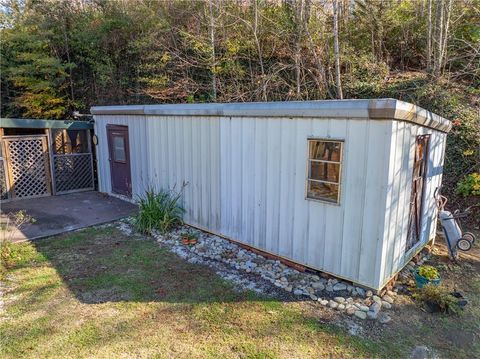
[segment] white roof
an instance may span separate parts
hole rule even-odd
[[[444,132],[448,132],[451,128],[451,122],[444,118],[415,105],[394,99],[356,99],[352,100],[331,100],[309,101],[230,103],[171,104],[151,105],[93,106],[90,111],[94,115],[148,115],[171,116],[211,116],[254,117],[298,117],[321,118],[374,119],[383,120],[387,119],[410,122]]]

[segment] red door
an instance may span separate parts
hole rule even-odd
[[[107,131],[109,151],[109,157],[111,173],[111,178],[112,192],[115,193],[131,197],[132,189],[131,183],[130,160],[128,134],[128,126],[111,125],[107,125]]]

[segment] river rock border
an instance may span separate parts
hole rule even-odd
[[[250,290],[263,294],[272,294],[271,285],[275,286],[275,292],[282,291],[289,295],[299,299],[318,302],[323,306],[363,320],[376,320],[380,323],[385,324],[391,321],[391,316],[384,312],[393,308],[394,302],[398,291],[402,289],[401,285],[397,285],[380,296],[359,286],[355,286],[336,278],[329,278],[325,275],[301,272],[282,263],[278,260],[268,259],[223,238],[200,230],[195,230],[199,241],[194,245],[185,245],[180,242],[182,233],[193,231],[190,227],[182,226],[164,235],[157,232],[152,233],[153,238],[162,245],[167,247],[173,252],[190,263],[207,265],[223,278],[235,284],[240,289]],[[116,227],[126,234],[133,234],[131,220],[117,222]],[[417,262],[411,262],[400,275],[407,279]]]

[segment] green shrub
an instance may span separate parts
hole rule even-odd
[[[157,193],[153,188],[146,191],[145,196],[138,198],[139,211],[134,221],[135,226],[137,230],[143,233],[149,234],[154,230],[158,230],[162,233],[165,233],[176,226],[181,224],[184,211],[179,202],[183,191],[177,192],[173,190],[161,190]]]
[[[424,266],[420,266],[418,270],[418,274],[429,280],[433,280],[441,278],[440,277],[438,270],[432,266],[426,265],[422,265]]]
[[[457,192],[465,197],[472,195],[480,195],[480,173],[471,173],[463,178],[457,185]]]
[[[442,285],[437,286],[430,284],[426,284],[423,288],[419,289],[413,294],[413,298],[429,308],[432,311],[448,312],[453,313],[457,313],[459,309],[458,299],[453,296],[446,287]]]

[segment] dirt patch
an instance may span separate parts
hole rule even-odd
[[[440,357],[471,358],[480,356],[480,329],[478,325],[480,318],[480,248],[477,243],[471,251],[461,254],[457,263],[452,263],[448,257],[448,251],[443,238],[438,238],[431,258],[426,264],[433,265],[439,269],[442,277],[443,284],[452,290],[456,290],[462,293],[469,302],[464,311],[456,315],[429,313],[412,300],[411,296],[403,295],[397,295],[392,314],[392,322],[385,326],[381,326],[376,323],[366,323],[363,332],[366,338],[381,340],[400,338],[408,346],[425,346],[433,350],[443,353]]]

